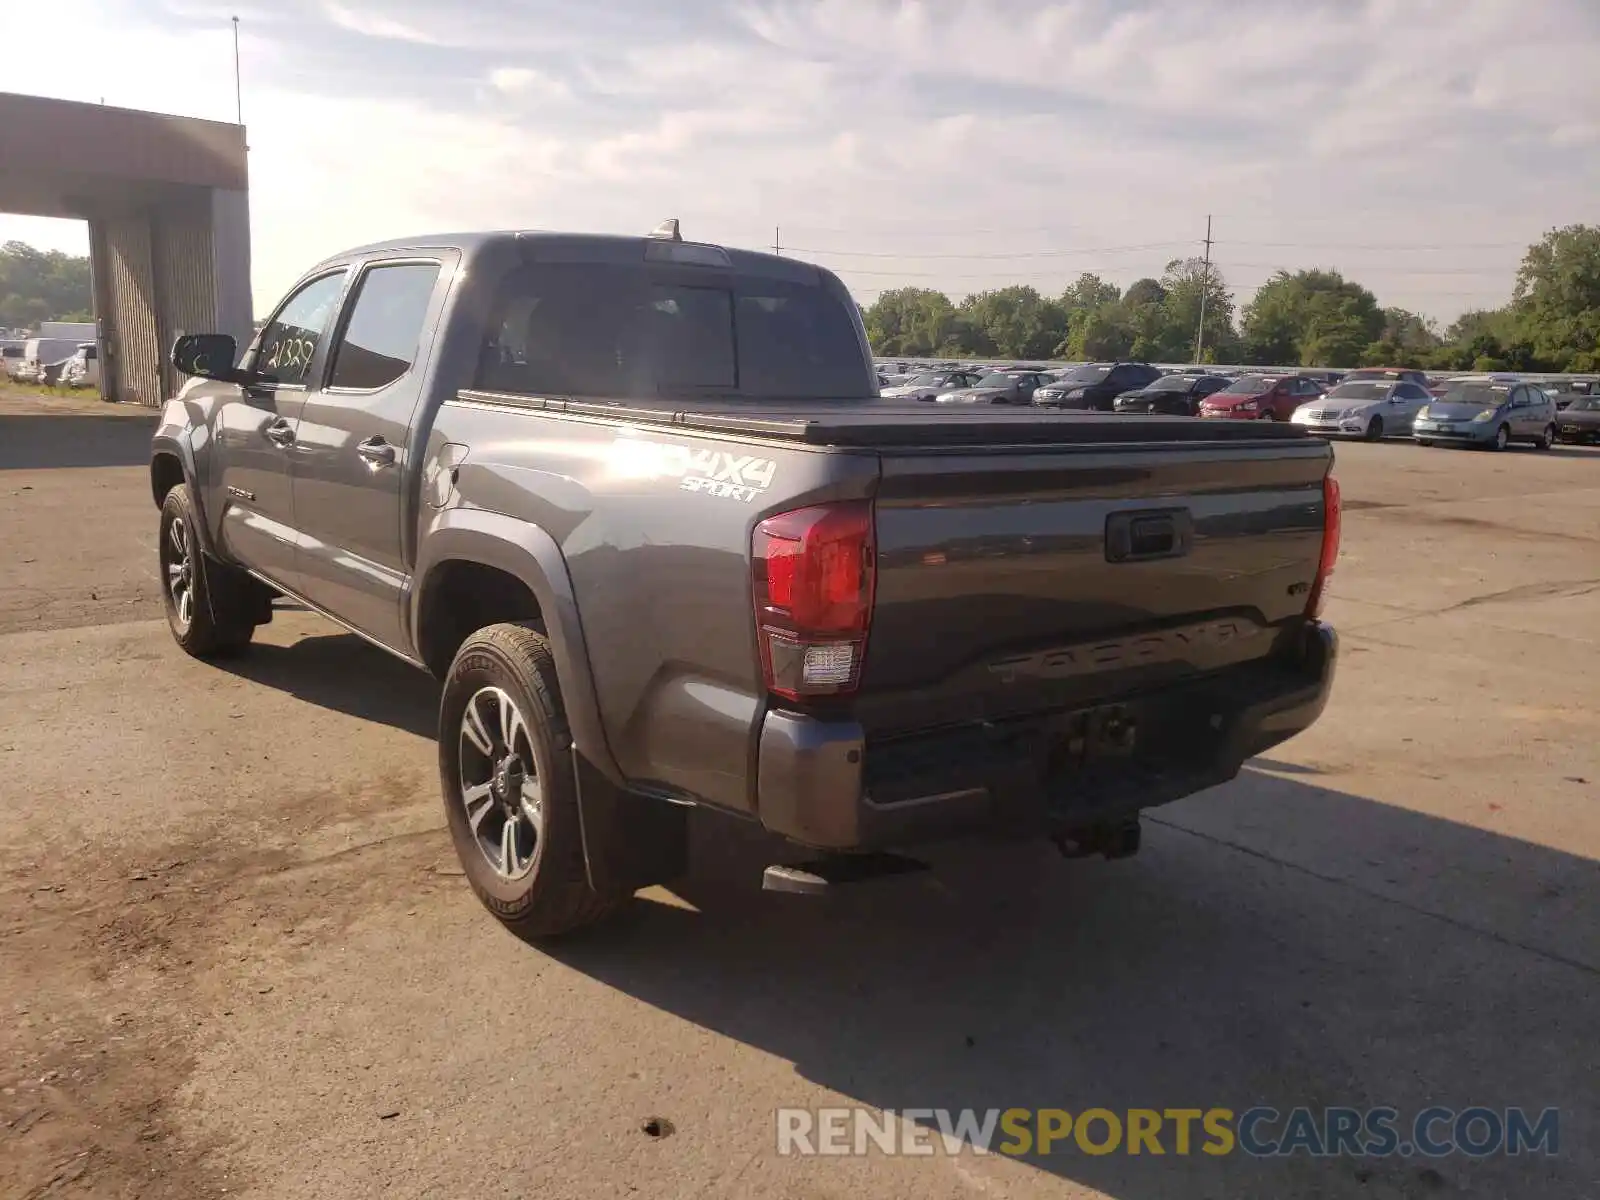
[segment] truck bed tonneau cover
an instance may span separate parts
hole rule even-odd
[[[1102,445],[1122,443],[1157,443],[1306,441],[1310,438],[1301,427],[1275,422],[1202,421],[1194,418],[1104,414],[1084,410],[1044,411],[1028,408],[955,409],[910,402],[900,405],[877,401],[807,401],[802,407],[751,401],[703,402],[686,409],[674,400],[651,404],[634,401],[611,402],[464,389],[457,394],[462,401],[668,426],[724,434],[788,440],[807,444],[853,447],[975,445]]]

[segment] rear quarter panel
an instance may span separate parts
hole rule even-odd
[[[749,547],[754,525],[767,515],[817,502],[870,496],[878,479],[878,457],[700,435],[665,426],[580,417],[495,402],[451,400],[440,408],[430,440],[430,458],[460,446],[455,490],[442,509],[425,500],[422,538],[445,511],[458,506],[479,508],[538,525],[559,545],[576,601],[605,739],[621,772],[631,784],[752,812],[755,738],[766,701],[754,636]]]

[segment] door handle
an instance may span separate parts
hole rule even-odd
[[[392,465],[396,462],[396,449],[380,436],[375,436],[358,444],[357,452],[373,471]]]
[[[287,447],[293,444],[295,440],[295,435],[293,427],[287,420],[280,418],[263,428],[263,434],[268,440],[280,447]]]

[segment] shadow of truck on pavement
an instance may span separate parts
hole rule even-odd
[[[773,847],[747,824],[696,813],[691,876],[671,889],[695,910],[643,896],[610,925],[534,949],[652,1006],[791,1063],[801,1078],[869,1108],[1243,1109],[1394,1105],[1406,1121],[1425,1106],[1561,1109],[1559,1157],[1274,1159],[1177,1153],[1169,1126],[1162,1156],[1086,1155],[1073,1144],[1027,1160],[1040,1176],[1084,1185],[1119,1199],[1484,1196],[1592,1197],[1600,1077],[1600,864],[1582,857],[1306,782],[1247,768],[1235,782],[1149,813],[1144,850],[1134,860],[1062,862],[1050,846],[969,844],[934,849],[935,872],[847,889],[825,900],[760,893],[757,881]],[[285,648],[257,645],[227,668],[322,706],[432,737],[438,685],[349,635],[329,634]],[[762,1112],[758,1141],[738,1152],[773,1153],[776,1125]],[[798,1086],[773,1103],[807,1104],[815,1089]]]

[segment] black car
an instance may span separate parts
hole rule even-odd
[[[1558,411],[1557,436],[1559,441],[1569,443],[1600,442],[1600,397],[1576,394],[1565,408]]]
[[[1212,374],[1192,374],[1184,372],[1163,376],[1145,387],[1124,393],[1115,398],[1114,411],[1118,413],[1148,413],[1187,416],[1197,415],[1200,401],[1227,386],[1230,381],[1226,377]]]
[[[1115,398],[1124,393],[1144,388],[1162,377],[1162,372],[1146,363],[1122,362],[1090,364],[1072,368],[1048,385],[1040,388],[1033,394],[1033,403],[1037,406],[1113,412]]]

